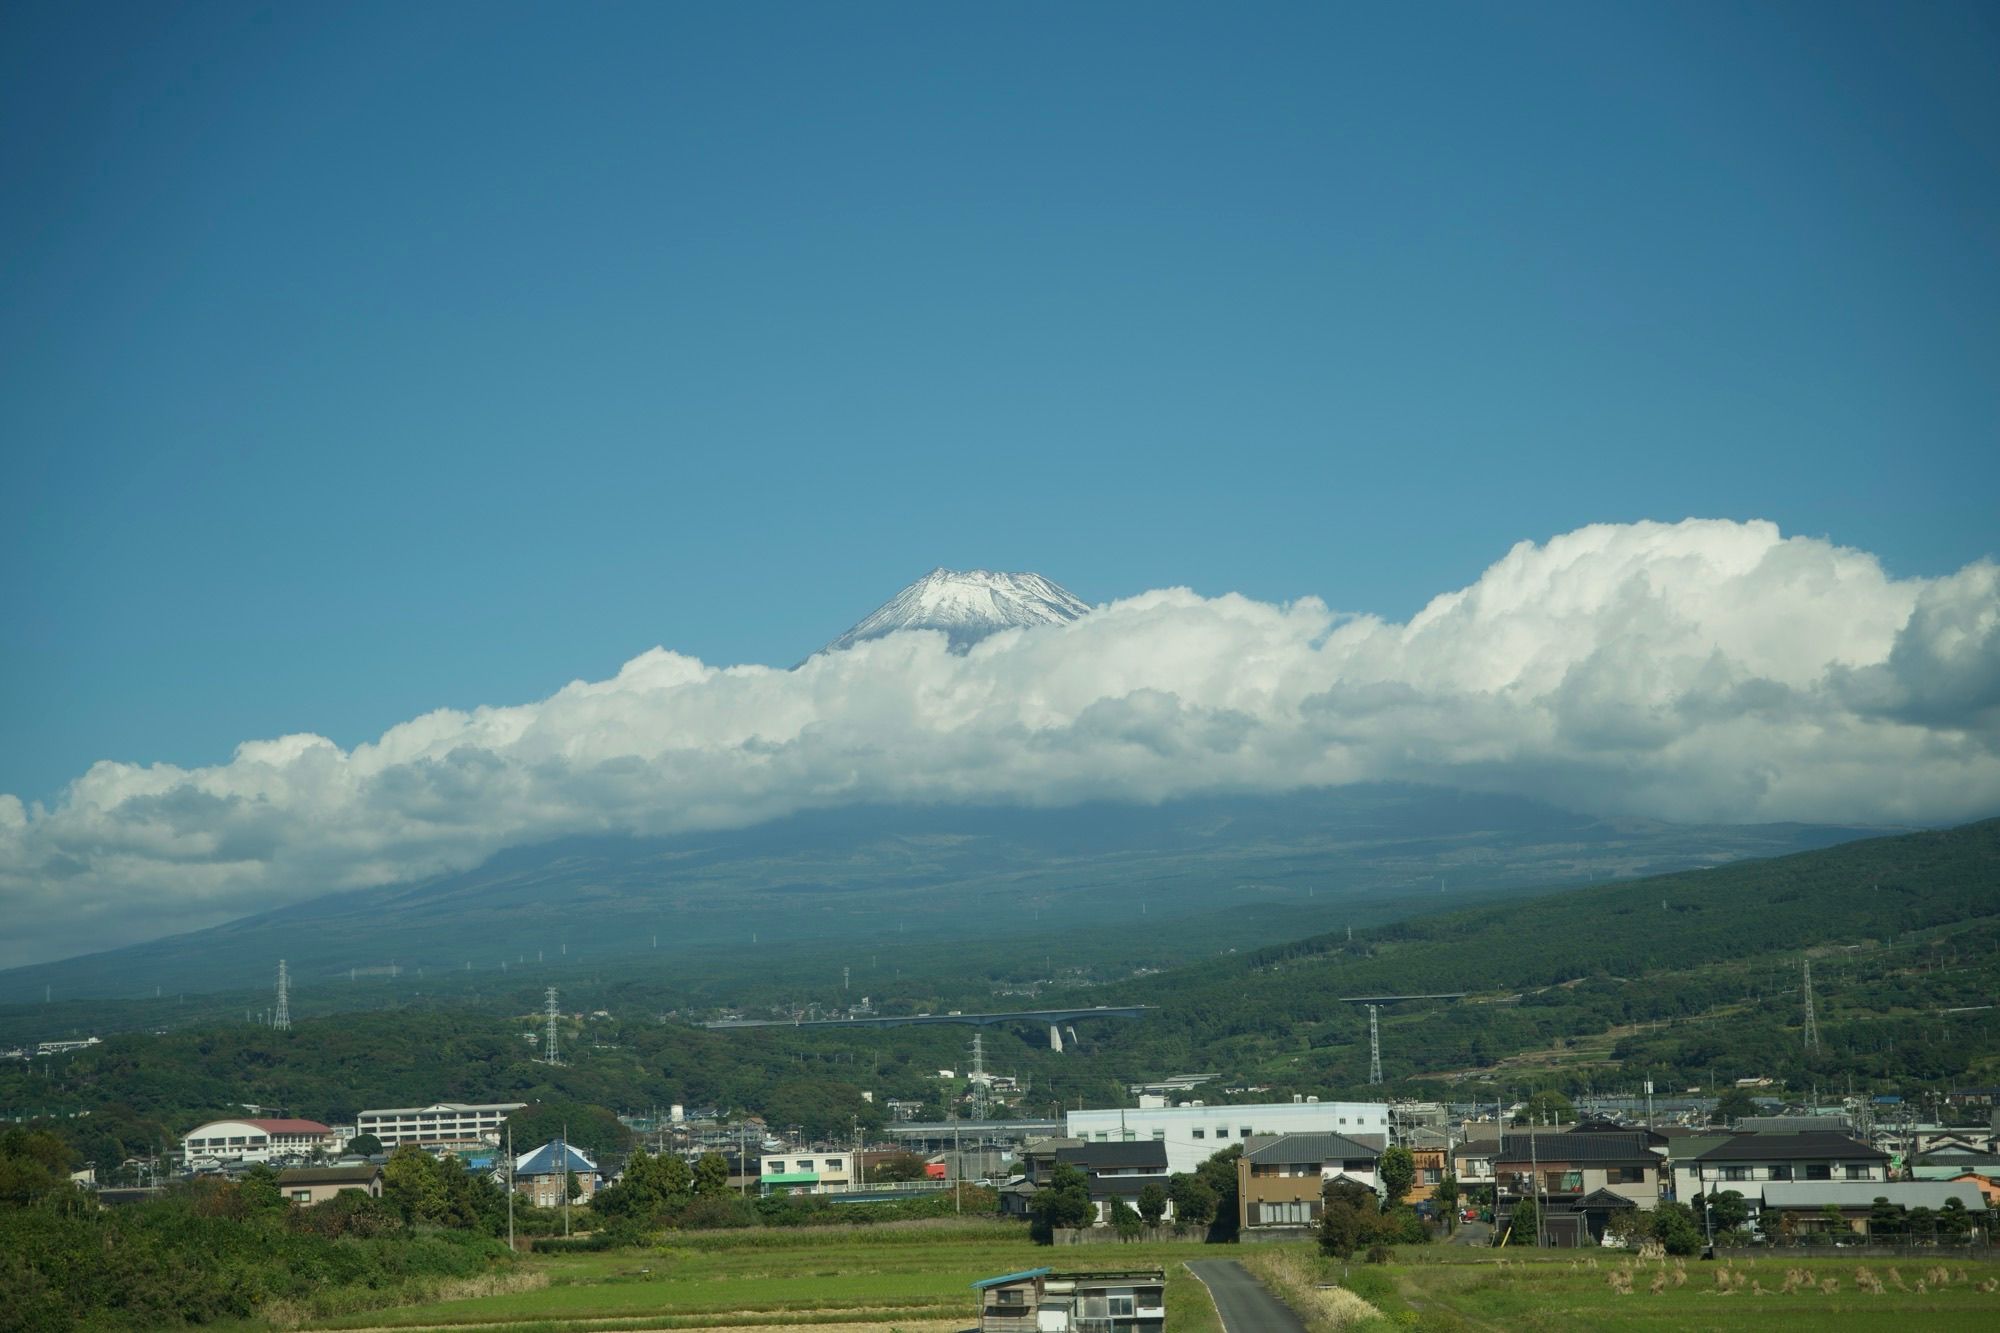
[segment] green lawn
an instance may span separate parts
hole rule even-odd
[[[538,1256],[525,1262],[549,1275],[549,1285],[539,1289],[363,1313],[306,1324],[318,1329],[489,1329],[499,1333],[586,1333],[590,1330],[835,1327],[932,1333],[974,1325],[977,1305],[970,1283],[981,1278],[1032,1267],[1091,1269],[1157,1266],[1167,1270],[1170,1333],[1221,1333],[1206,1291],[1181,1266],[1206,1250],[1199,1242],[1051,1248],[1034,1246],[1020,1226],[995,1223],[935,1227],[691,1233],[648,1247],[592,1254]]]

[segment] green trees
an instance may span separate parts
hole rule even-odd
[[[1545,1125],[1571,1123],[1576,1119],[1574,1105],[1568,1096],[1557,1090],[1550,1089],[1538,1092],[1531,1096],[1525,1105],[1524,1118],[1530,1125]]]
[[[1522,1198],[1513,1208],[1510,1221],[1511,1234],[1508,1239],[1508,1244],[1534,1246],[1540,1245],[1540,1216],[1538,1204],[1533,1198]]]
[[[1377,1200],[1371,1191],[1353,1181],[1329,1181],[1322,1189],[1322,1207],[1319,1231],[1319,1245],[1322,1253],[1345,1260],[1351,1257],[1355,1250],[1372,1239],[1377,1211]]]
[[[719,1198],[727,1195],[729,1190],[729,1168],[727,1160],[720,1153],[710,1152],[702,1155],[695,1165],[693,1173],[693,1193],[698,1198]]]
[[[1144,1223],[1141,1215],[1121,1199],[1114,1199],[1111,1203],[1109,1219],[1113,1227],[1122,1238],[1133,1239],[1142,1233]]]
[[[1031,1235],[1040,1243],[1052,1243],[1055,1229],[1087,1226],[1094,1219],[1095,1211],[1090,1197],[1087,1177],[1075,1167],[1060,1163],[1054,1169],[1047,1184],[1036,1191],[1029,1201],[1028,1210],[1031,1221]]]
[[[1157,1182],[1148,1182],[1142,1189],[1138,1197],[1138,1211],[1147,1226],[1156,1227],[1160,1224],[1166,1210],[1168,1199],[1166,1192]]]
[[[1388,1209],[1397,1206],[1407,1194],[1415,1181],[1416,1168],[1413,1154],[1407,1148],[1396,1146],[1385,1150],[1378,1163],[1378,1172],[1385,1190],[1384,1204]]]
[[[1687,1204],[1672,1202],[1660,1204],[1652,1216],[1652,1232],[1670,1255],[1681,1256],[1696,1254],[1704,1248],[1705,1239],[1703,1230],[1692,1208]]]
[[[512,1114],[504,1124],[511,1129],[517,1152],[526,1152],[546,1143],[562,1139],[594,1159],[623,1153],[632,1141],[632,1132],[618,1120],[614,1112],[602,1106],[576,1101],[552,1099],[531,1104]]]
[[[1760,1108],[1748,1089],[1732,1087],[1724,1091],[1709,1116],[1709,1123],[1721,1125],[1733,1123],[1742,1117],[1759,1114]]]
[[[69,1178],[73,1158],[69,1145],[54,1133],[16,1126],[0,1132],[0,1207],[23,1207],[54,1194],[72,1189]]]
[[[1461,1191],[1458,1180],[1454,1174],[1447,1169],[1434,1189],[1433,1196],[1444,1213],[1449,1229],[1455,1229],[1457,1224],[1458,1208]]]
[[[267,1163],[258,1163],[247,1172],[239,1183],[240,1194],[246,1206],[253,1210],[270,1211],[286,1206],[278,1182],[278,1172]]]
[[[459,1228],[494,1233],[504,1224],[505,1192],[485,1176],[469,1173],[456,1157],[440,1160],[412,1145],[405,1145],[392,1154],[384,1169],[384,1200],[406,1224]]]
[[[1197,1173],[1180,1172],[1169,1176],[1167,1194],[1174,1209],[1177,1228],[1206,1230],[1214,1218],[1217,1206],[1216,1194],[1206,1178]]]
[[[383,1145],[376,1135],[363,1133],[349,1139],[345,1146],[348,1153],[366,1156],[372,1156],[382,1153]]]
[[[1734,1231],[1746,1225],[1749,1219],[1749,1209],[1743,1193],[1736,1190],[1726,1190],[1716,1194],[1708,1201],[1710,1221],[1717,1232]]]
[[[640,1149],[632,1155],[619,1182],[598,1192],[592,1200],[592,1210],[606,1216],[624,1218],[644,1224],[656,1222],[662,1215],[681,1212],[694,1202],[697,1194],[696,1175],[682,1158],[673,1154],[651,1155]],[[721,1157],[711,1154],[716,1165],[708,1169],[712,1180],[720,1167],[720,1187],[715,1193],[727,1193],[727,1166]]]
[[[1210,1228],[1210,1240],[1231,1240],[1238,1234],[1240,1222],[1237,1171],[1237,1162],[1243,1153],[1240,1143],[1213,1155],[1197,1167],[1196,1174],[1205,1182],[1215,1199],[1213,1219]]]

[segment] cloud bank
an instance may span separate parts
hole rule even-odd
[[[714,666],[656,647],[605,681],[573,683],[540,703],[425,714],[347,752],[314,734],[246,742],[220,767],[97,763],[49,810],[0,795],[0,900],[11,923],[0,966],[138,939],[324,893],[466,868],[507,846],[589,831],[656,834],[748,825],[795,811],[865,801],[1060,804],[1109,796],[1149,801],[1201,792],[1271,790],[1371,780],[1411,780],[1527,794],[1579,809],[1690,820],[1948,822],[2000,812],[2000,566],[1984,560],[1941,579],[1890,579],[1873,556],[1753,521],[1595,526],[1511,550],[1469,587],[1440,596],[1406,624],[1336,612],[1315,598],[1282,605],[1163,589],[1109,604],[1073,625],[1000,633],[959,657],[939,633],[905,633],[813,659],[797,670]]]

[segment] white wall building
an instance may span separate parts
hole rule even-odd
[[[275,1157],[308,1156],[317,1149],[336,1151],[340,1146],[329,1126],[303,1119],[247,1119],[207,1122],[182,1137],[182,1149],[186,1161],[239,1161],[266,1162]]]
[[[1288,1103],[1239,1105],[1206,1105],[1196,1101],[1173,1106],[1080,1110],[1066,1113],[1066,1135],[1093,1143],[1148,1139],[1165,1143],[1168,1173],[1188,1172],[1216,1153],[1241,1144],[1252,1135],[1331,1133],[1350,1137],[1366,1135],[1388,1136],[1390,1110],[1385,1102],[1328,1102],[1301,1100]]]
[[[424,1107],[382,1108],[358,1112],[355,1133],[374,1135],[388,1150],[408,1143],[423,1146],[474,1146],[497,1143],[506,1117],[527,1105],[523,1103],[479,1104],[439,1103]]]

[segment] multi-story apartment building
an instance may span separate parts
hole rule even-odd
[[[524,1107],[525,1103],[473,1104],[439,1103],[427,1107],[365,1109],[357,1115],[356,1135],[374,1135],[388,1150],[408,1143],[424,1147],[470,1147],[498,1143],[503,1123],[511,1113]]]
[[[1389,1131],[1389,1108],[1385,1102],[1325,1102],[1303,1099],[1288,1103],[1209,1106],[1197,1101],[1174,1106],[1080,1110],[1066,1113],[1066,1135],[1087,1142],[1158,1141],[1166,1145],[1168,1173],[1192,1171],[1203,1161],[1252,1137],[1303,1134],[1370,1135],[1385,1139]]]

